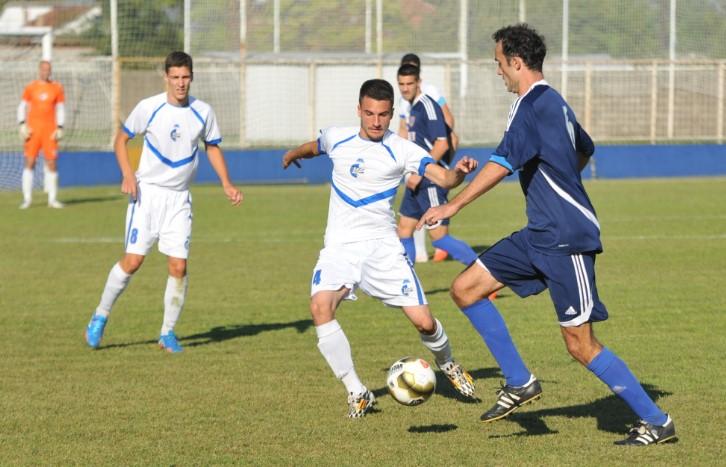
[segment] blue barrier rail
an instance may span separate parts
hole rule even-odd
[[[598,146],[594,158],[594,164],[590,164],[583,173],[583,178],[634,178],[700,176],[726,176],[726,145],[704,145],[665,145]],[[292,166],[284,171],[281,166],[281,158],[286,150],[226,150],[225,154],[231,179],[240,184],[312,183],[317,184],[329,182],[332,165],[327,156],[301,161],[302,169]],[[60,155],[58,162],[61,185],[66,187],[71,186],[104,185],[120,183],[121,177],[113,152],[67,152]],[[205,154],[201,155],[196,181],[203,183],[217,182],[217,178]],[[476,158],[482,166],[492,152],[493,148],[461,148],[457,156],[466,154]]]

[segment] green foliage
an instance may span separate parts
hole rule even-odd
[[[19,211],[20,193],[0,192],[0,305],[2,397],[0,465],[474,465],[715,465],[723,463],[718,436],[726,420],[723,392],[726,291],[721,287],[726,257],[725,179],[719,178],[588,182],[587,186],[603,227],[604,254],[598,258],[598,290],[610,313],[610,320],[596,326],[598,337],[626,361],[648,390],[674,418],[681,442],[642,450],[612,447],[636,417],[600,382],[566,354],[547,293],[523,300],[504,289],[496,301],[525,360],[542,382],[545,397],[506,420],[483,426],[478,417],[492,402],[501,377],[483,342],[448,297],[447,288],[462,266],[453,261],[420,264],[416,267],[435,315],[445,324],[456,358],[473,372],[481,402],[465,403],[456,398],[440,376],[436,395],[416,409],[398,405],[384,391],[385,369],[404,354],[430,358],[403,314],[362,295],[359,301],[343,303],[337,315],[352,345],[358,374],[378,395],[380,411],[358,421],[347,420],[344,390],[319,353],[308,310],[309,279],[322,241],[330,186],[247,186],[242,207],[230,208],[218,186],[194,186],[194,231],[189,268],[189,294],[177,331],[186,350],[180,355],[163,354],[156,346],[167,274],[164,256],[153,250],[116,305],[100,350],[87,349],[82,336],[112,263],[122,255],[123,219],[127,203],[116,187],[61,189],[65,210],[46,209],[36,191],[37,204],[27,211]],[[524,225],[522,196],[517,183],[505,183],[466,208],[452,223],[452,232],[479,249]]]

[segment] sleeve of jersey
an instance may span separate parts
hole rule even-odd
[[[536,127],[532,122],[532,116],[531,111],[521,106],[514,118],[500,143],[491,156],[489,161],[499,164],[507,169],[512,173],[518,170],[539,153],[539,137]]]
[[[405,173],[414,172],[421,176],[424,175],[427,165],[435,163],[435,160],[424,150],[417,145],[408,141],[404,140],[404,147],[406,156],[404,170]]]
[[[317,139],[317,146],[318,154],[328,154],[331,147],[330,139],[333,133],[335,133],[334,128],[326,128],[319,131],[319,135]]]
[[[398,114],[401,119],[406,119],[410,111],[410,103],[401,97],[399,100],[399,110]]]
[[[206,145],[219,145],[222,141],[221,133],[216,120],[216,116],[212,108],[210,107],[208,116],[206,122],[204,141]]]
[[[595,150],[594,143],[589,135],[578,123],[577,127],[576,138],[576,142],[575,146],[577,151],[583,154],[587,157],[591,157]]]
[[[145,131],[145,125],[148,120],[148,112],[146,111],[146,107],[141,101],[133,110],[122,125],[122,129],[132,140],[136,135]]]
[[[437,139],[447,138],[447,129],[443,113],[439,105],[435,105],[434,108],[436,116],[435,120],[429,119],[427,122],[427,129],[432,142]]]

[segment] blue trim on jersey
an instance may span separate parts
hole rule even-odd
[[[334,144],[330,151],[331,152],[338,146],[346,142],[351,140],[357,136],[357,134],[355,134],[351,136]]]
[[[147,123],[146,125],[147,129],[149,125],[150,125],[158,111],[165,105],[166,105],[166,102],[164,102],[156,109],[155,109]]]
[[[398,185],[388,190],[363,198],[359,200],[355,200],[351,198],[344,193],[331,181],[332,187],[341,199],[350,205],[356,208],[364,206],[388,198],[395,197],[398,187]]]
[[[426,166],[430,164],[436,163],[434,159],[430,157],[423,157],[421,161],[418,170],[418,175],[420,176],[424,176]]]
[[[447,102],[444,96],[441,96],[438,101],[436,101],[439,105],[439,106],[443,107]]]
[[[130,218],[125,240],[125,244],[124,248],[126,249],[128,245],[129,238],[132,225],[133,225],[133,221],[135,210],[136,201],[134,201],[134,203],[132,207],[132,212]],[[137,196],[138,198],[139,194],[137,191]],[[131,202],[131,197],[130,200]]]
[[[322,147],[320,138],[317,138],[317,148],[318,154],[324,154],[323,148]]]
[[[385,144],[382,141],[381,143],[382,145],[388,152],[393,159],[395,162],[396,160],[395,156],[390,147]]]
[[[210,141],[205,141],[205,144],[210,145],[217,145],[222,142],[222,138],[221,137]]]
[[[189,107],[194,114],[199,120],[202,124],[204,126],[206,126],[206,122],[205,121],[197,111],[190,105],[189,106]]]
[[[419,302],[419,305],[424,305],[423,295],[422,290],[421,284],[418,278],[412,265],[410,260],[406,259],[407,263],[408,264],[415,282],[416,284],[417,293],[417,297]]]
[[[121,126],[123,130],[129,137],[133,139],[136,135],[134,132],[129,129],[123,124],[121,124]]]
[[[510,174],[514,172],[512,166],[507,161],[505,157],[500,155],[494,154],[492,154],[489,159],[490,162],[493,162],[504,167],[505,168],[510,172]]]
[[[187,164],[191,163],[194,159],[199,148],[195,148],[194,153],[190,156],[186,158],[177,161],[173,161],[165,157],[149,142],[148,138],[144,138],[146,143],[154,155],[163,163],[167,165],[172,168],[177,168]]]

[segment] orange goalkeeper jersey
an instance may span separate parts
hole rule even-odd
[[[22,98],[28,105],[26,120],[27,125],[34,131],[47,130],[53,130],[56,126],[56,105],[65,102],[64,93],[62,85],[56,81],[47,81],[35,80],[26,86]]]

